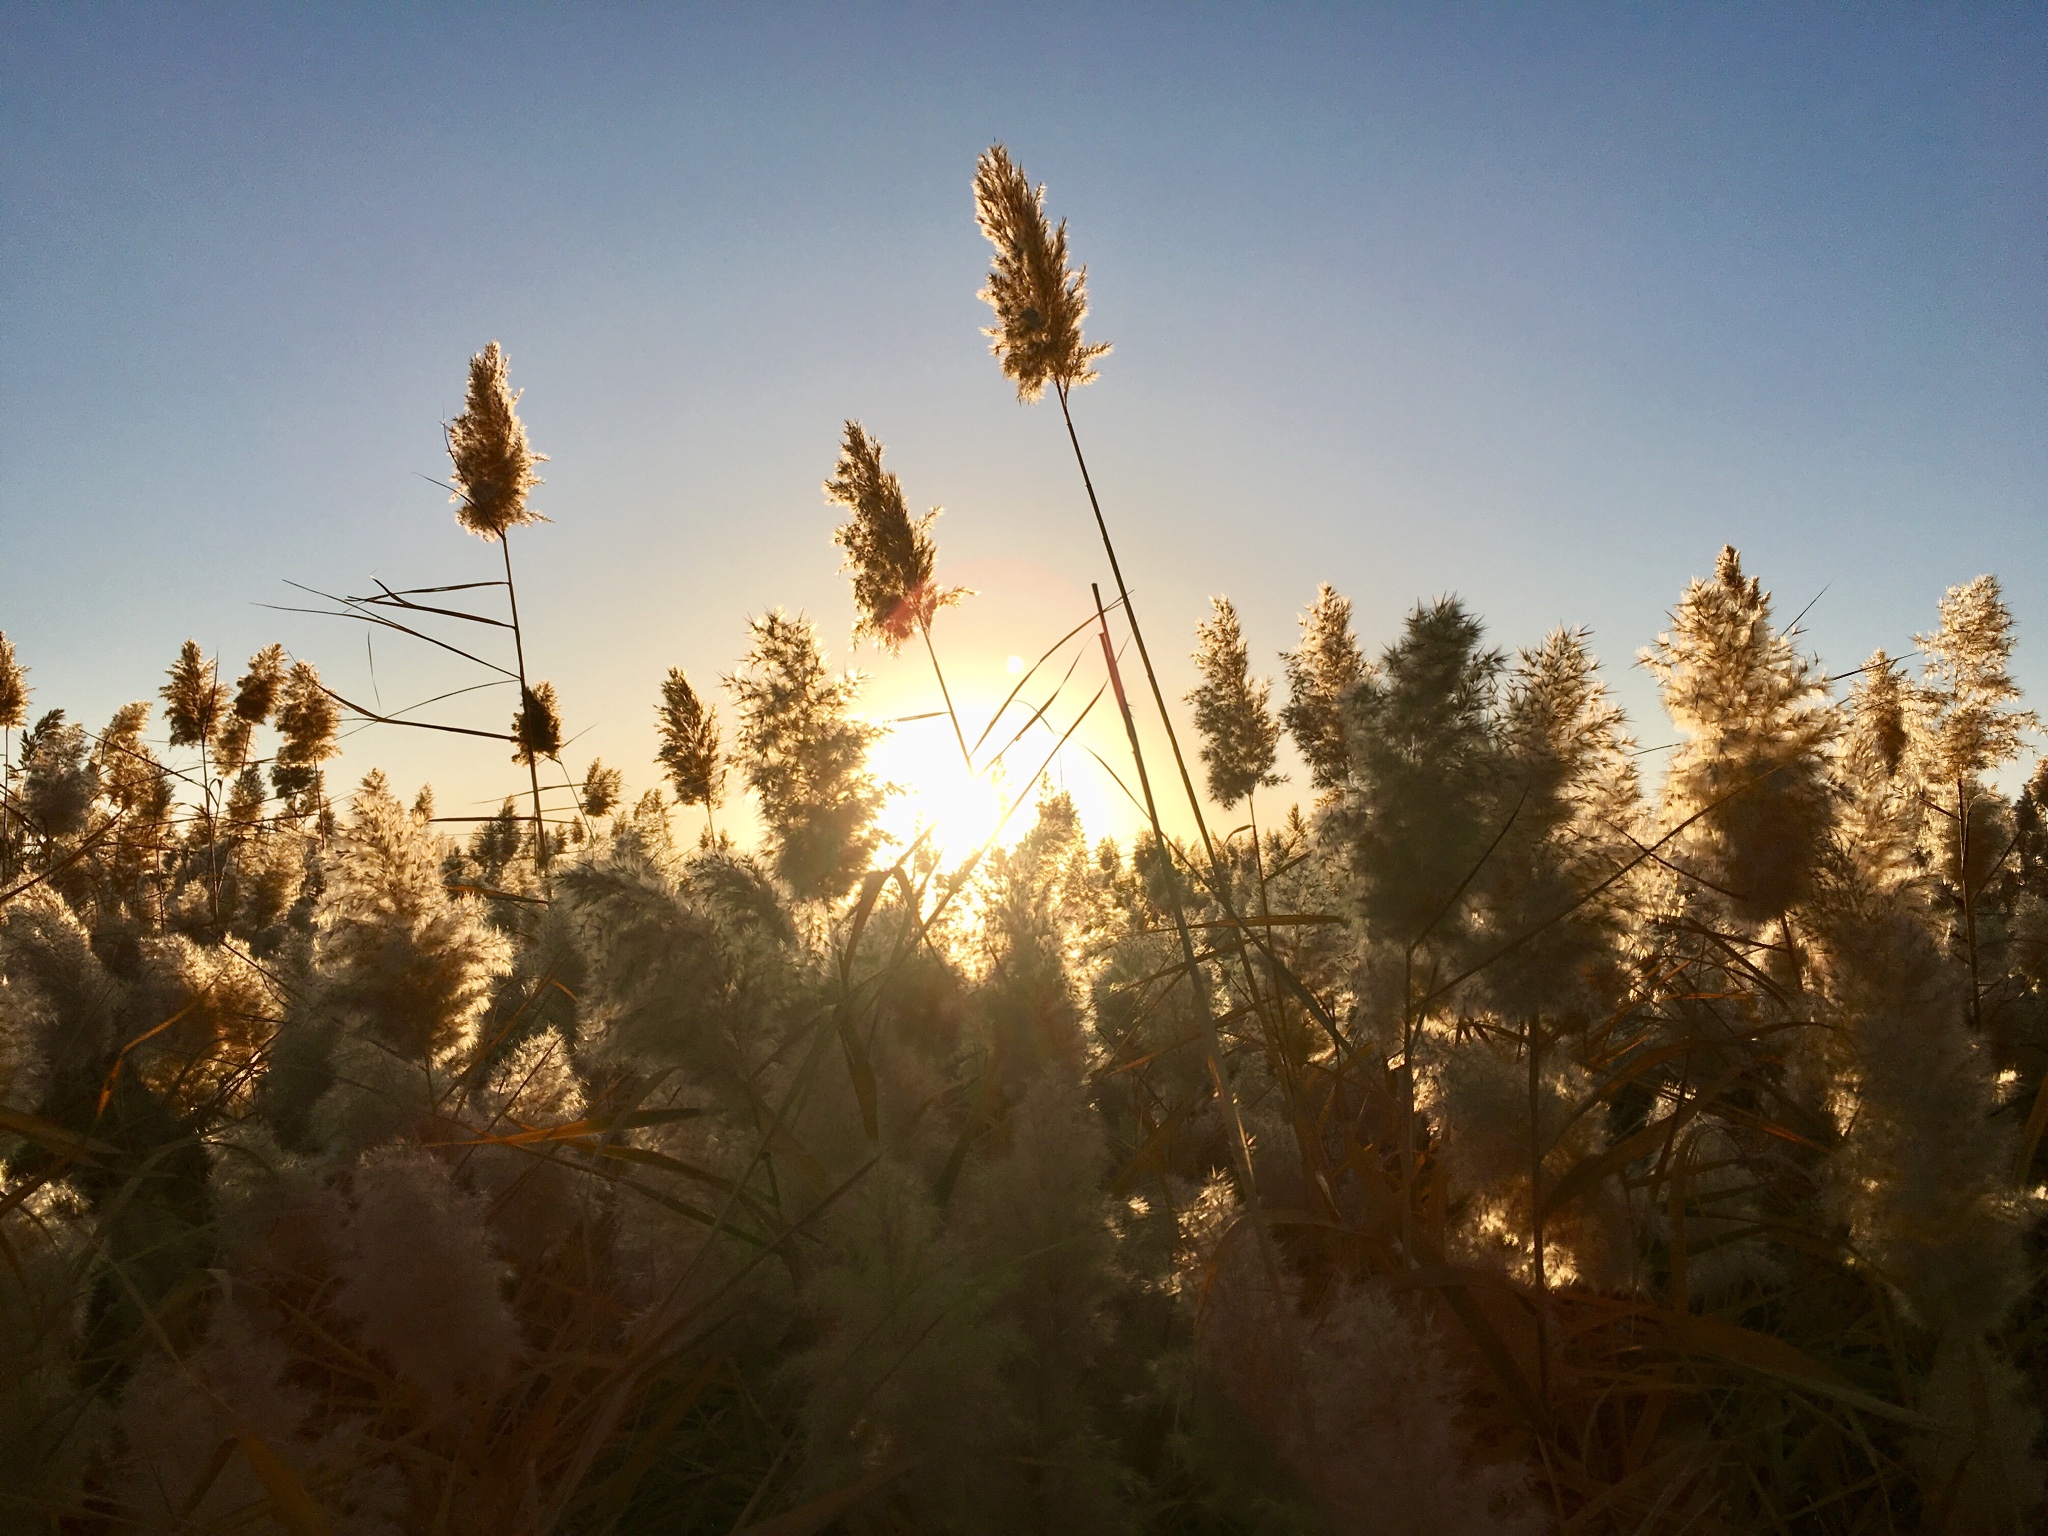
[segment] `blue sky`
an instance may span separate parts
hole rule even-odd
[[[970,701],[998,695],[1008,654],[1032,654],[1080,618],[1103,567],[1055,412],[1016,404],[978,336],[985,255],[967,193],[975,152],[1000,137],[1040,181],[1091,271],[1091,335],[1117,347],[1076,412],[1154,650],[1181,691],[1187,638],[1212,592],[1228,592],[1269,668],[1319,579],[1354,597],[1362,639],[1384,644],[1417,597],[1459,592],[1509,647],[1586,623],[1646,746],[1671,739],[1633,655],[1726,540],[1794,612],[1835,671],[1929,626],[1945,586],[1996,570],[2020,622],[2019,678],[2048,693],[2048,229],[2048,7],[608,8],[99,8],[12,8],[0,62],[0,624],[32,667],[37,701],[95,720],[153,688],[188,633],[233,663],[275,637],[349,691],[373,686],[359,632],[258,605],[294,601],[286,579],[337,589],[488,578],[495,553],[456,529],[435,478],[470,352],[502,341],[550,482],[535,502],[555,521],[515,540],[533,669],[555,681],[577,740],[648,786],[658,679],[675,663],[707,683],[738,659],[747,616],[777,603],[810,612],[844,660],[852,614],[820,492],[845,416],[866,422],[918,505],[941,503],[941,572],[982,594],[941,621],[940,642]],[[351,739],[348,763],[436,781],[444,810],[517,786],[493,749],[390,728]],[[924,666],[865,654],[878,712],[929,707]],[[390,705],[443,687],[436,665],[380,645],[374,689]],[[452,716],[496,725],[510,704],[469,699]]]

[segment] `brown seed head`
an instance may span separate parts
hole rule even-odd
[[[211,746],[227,702],[227,689],[218,680],[216,662],[204,657],[196,642],[189,639],[182,646],[177,660],[167,671],[168,682],[159,692],[166,702],[166,715],[172,746]]]
[[[495,340],[471,359],[465,411],[445,427],[459,523],[484,539],[499,539],[511,527],[544,520],[526,504],[527,492],[543,482],[531,472],[534,464],[548,457],[531,449],[515,406],[520,395],[509,387],[506,358]]]
[[[938,609],[958,603],[965,589],[942,589],[934,582],[935,544],[928,529],[941,510],[936,507],[915,522],[910,518],[899,478],[882,467],[883,446],[854,421],[847,421],[838,466],[823,487],[829,500],[848,509],[852,516],[835,533],[835,541],[847,552],[844,568],[853,578],[855,599],[861,614],[856,634],[870,637],[893,653],[917,628],[928,625]]]
[[[515,745],[514,761],[529,765],[541,757],[553,758],[558,755],[562,742],[557,698],[550,682],[542,681],[524,690],[522,705],[513,722]]]
[[[1044,186],[1034,188],[1000,143],[979,156],[974,185],[977,220],[995,250],[986,288],[979,295],[994,308],[997,324],[985,331],[1006,375],[1016,382],[1020,400],[1037,400],[1049,382],[1064,390],[1094,380],[1093,360],[1110,352],[1109,344],[1086,344],[1081,325],[1087,313],[1086,268],[1069,270],[1065,221],[1049,227],[1043,210]]]
[[[681,668],[671,668],[662,686],[662,702],[657,710],[660,746],[656,756],[673,784],[678,802],[716,807],[722,797],[724,766],[720,751],[720,732],[715,708],[706,707]]]
[[[25,682],[26,670],[18,664],[13,646],[4,633],[0,633],[0,728],[16,728],[25,724],[30,691]]]

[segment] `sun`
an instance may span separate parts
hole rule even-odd
[[[869,760],[876,777],[895,788],[877,821],[888,842],[900,851],[930,829],[925,842],[949,865],[970,857],[993,836],[997,846],[1007,846],[1028,830],[1032,820],[1028,806],[1009,815],[1011,800],[1007,784],[991,775],[970,776],[945,721],[938,721],[939,731],[896,728],[876,743]]]

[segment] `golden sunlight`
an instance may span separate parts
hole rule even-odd
[[[900,851],[930,828],[928,842],[948,865],[970,857],[993,834],[1000,846],[1007,846],[1028,831],[1035,817],[1031,806],[1023,805],[1004,821],[1014,789],[999,775],[969,776],[946,722],[942,719],[894,728],[874,745],[870,761],[876,777],[894,789],[878,821],[888,841]]]

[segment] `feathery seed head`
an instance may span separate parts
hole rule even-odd
[[[247,762],[253,746],[253,726],[250,721],[230,711],[218,731],[214,742],[213,761],[218,777],[227,778],[234,776]]]
[[[1044,186],[1034,188],[1002,144],[995,144],[978,158],[974,186],[977,220],[996,251],[982,297],[994,309],[997,324],[985,331],[1005,374],[1016,382],[1019,400],[1037,400],[1049,382],[1063,391],[1096,378],[1093,360],[1110,352],[1109,344],[1086,344],[1081,325],[1087,313],[1086,268],[1069,271],[1065,220],[1049,227],[1043,208]]]
[[[137,700],[119,708],[101,733],[93,757],[99,774],[101,791],[121,812],[161,812],[169,809],[170,789],[162,769],[144,741],[142,733],[149,716],[149,705]],[[220,766],[223,775],[233,770]]]
[[[457,518],[463,527],[485,539],[500,539],[510,527],[544,520],[526,504],[529,489],[543,483],[531,470],[548,456],[532,451],[515,407],[520,395],[509,387],[506,357],[495,340],[471,359],[465,411],[446,427],[447,446],[452,463]]]
[[[541,681],[523,690],[521,707],[512,722],[515,745],[514,761],[528,766],[541,758],[556,758],[562,744],[561,725],[556,694],[550,682]]]
[[[1833,815],[1824,754],[1839,725],[1819,664],[1795,650],[1791,635],[1772,626],[1770,597],[1755,577],[1744,577],[1736,549],[1724,545],[1712,580],[1693,580],[1672,615],[1673,628],[1641,653],[1642,664],[1658,679],[1668,714],[1689,737],[1674,757],[1662,794],[1668,823],[1697,818],[1687,843],[1744,915],[1757,920],[1779,914],[1805,896]]]
[[[915,522],[910,518],[899,478],[882,467],[883,446],[851,419],[845,425],[841,455],[832,478],[823,483],[827,499],[850,510],[849,520],[835,531],[834,540],[846,551],[845,570],[852,575],[860,620],[855,634],[868,636],[893,654],[916,629],[928,626],[939,607],[957,604],[965,589],[942,589],[934,583],[935,547],[929,528],[941,510],[936,507]]]
[[[1194,707],[1210,794],[1219,804],[1232,805],[1249,796],[1257,787],[1281,782],[1272,771],[1280,728],[1269,707],[1270,683],[1249,676],[1247,649],[1234,606],[1227,597],[1214,597],[1212,617],[1197,626],[1197,643],[1192,655],[1203,681],[1185,697]]]
[[[1852,755],[1863,754],[1888,777],[1898,770],[1908,745],[1907,684],[1896,663],[1880,648],[1868,659],[1852,687],[1849,702],[1850,722],[1847,747]]]
[[[1313,602],[1300,618],[1301,638],[1297,648],[1282,655],[1289,686],[1289,697],[1279,716],[1309,766],[1314,787],[1327,792],[1343,787],[1349,775],[1349,758],[1344,729],[1344,709],[1347,698],[1368,675],[1369,667],[1351,630],[1352,603],[1323,582]]]
[[[246,672],[238,682],[234,702],[234,714],[255,726],[265,723],[269,718],[286,675],[285,653],[281,645],[272,643],[251,657]]]
[[[83,829],[100,786],[98,772],[89,758],[87,738],[83,727],[67,720],[63,709],[55,709],[41,717],[23,739],[20,762],[23,773],[18,793],[29,818],[46,836],[61,837]]]
[[[172,746],[212,746],[227,700],[227,689],[218,680],[216,662],[204,657],[197,643],[189,638],[182,646],[177,660],[167,672],[168,682],[159,692],[166,702],[166,714]]]
[[[2008,669],[2014,643],[2014,623],[1995,576],[1985,575],[1950,589],[1940,602],[1941,625],[1936,632],[1914,637],[1928,659],[1919,698],[1924,747],[1931,776],[1949,785],[1991,770],[2016,756],[2020,748],[2022,730],[2039,724],[2033,712],[2011,707],[2021,694]]]
[[[714,808],[722,798],[724,767],[720,754],[720,732],[715,708],[704,705],[681,668],[671,668],[662,686],[662,702],[657,710],[657,725],[661,743],[656,758],[671,779],[679,803]]]
[[[623,786],[623,775],[619,770],[602,765],[601,759],[594,758],[585,774],[581,794],[582,807],[586,816],[604,816],[618,804]]]
[[[354,1199],[335,1298],[336,1309],[359,1324],[362,1339],[441,1405],[456,1403],[462,1391],[496,1386],[511,1370],[518,1354],[518,1329],[503,1294],[504,1265],[491,1252],[483,1201],[456,1186],[446,1166],[418,1147],[401,1142],[374,1150],[358,1163],[351,1182]]]
[[[0,728],[18,728],[26,722],[30,690],[25,681],[27,669],[18,664],[13,644],[0,632]]]
[[[337,754],[338,708],[319,682],[318,672],[309,662],[296,662],[285,677],[276,722],[281,738],[271,771],[274,790],[282,797],[303,797],[317,790],[321,777],[319,763]]]
[[[492,978],[508,969],[511,952],[504,938],[491,930],[473,899],[450,899],[441,869],[441,852],[428,831],[391,793],[386,777],[373,770],[353,796],[349,821],[338,827],[324,863],[324,883],[315,912],[314,959],[330,1002],[356,1020],[357,1028],[391,1046],[405,1061],[443,1063],[461,1054],[473,1042],[475,1026],[490,1003]]]
[[[830,901],[842,896],[864,870],[880,836],[872,826],[884,793],[867,769],[867,751],[880,730],[851,716],[859,680],[854,674],[832,675],[809,620],[776,610],[750,621],[753,642],[741,670],[726,681],[739,703],[739,759],[759,800],[777,873],[804,899]]]

